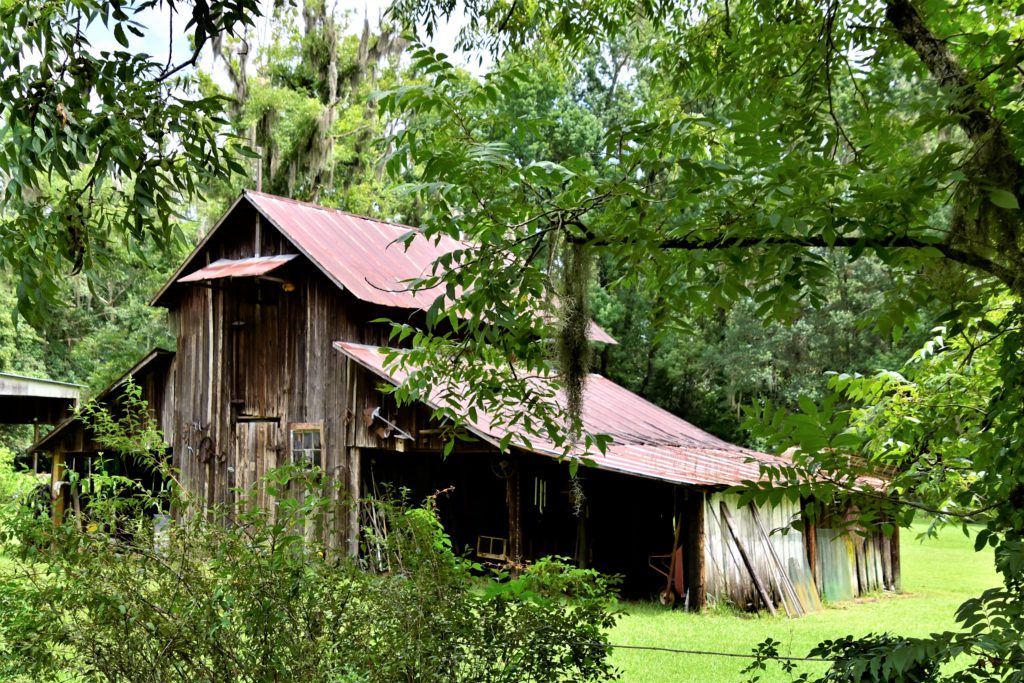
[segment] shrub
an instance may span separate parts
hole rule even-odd
[[[0,446],[0,505],[7,505],[17,502],[19,498],[30,491],[36,484],[35,479],[31,473],[16,471],[14,467],[15,453],[4,446]]]
[[[622,576],[604,574],[596,570],[580,568],[574,565],[568,557],[550,556],[541,559],[525,568],[519,580],[526,589],[548,597],[560,597],[613,602]]]
[[[390,558],[388,573],[369,573],[317,536],[316,530],[330,529],[336,515],[347,516],[347,505],[319,474],[286,469],[273,472],[263,484],[278,503],[266,511],[245,498],[231,508],[190,515],[181,507],[177,519],[158,531],[151,517],[153,498],[120,494],[92,501],[85,520],[55,528],[25,512],[8,509],[0,543],[14,533],[45,535],[47,543],[18,546],[19,563],[0,569],[0,642],[8,650],[0,661],[0,681],[62,680],[146,682],[223,681],[257,682],[284,681],[525,681],[606,680],[617,676],[608,663],[605,630],[615,622],[599,582],[584,591],[580,576],[571,581],[573,600],[547,598],[559,590],[537,578],[573,574],[544,562],[531,576],[492,592],[478,589],[469,562],[453,554],[430,504],[408,511],[390,508],[384,550]]]

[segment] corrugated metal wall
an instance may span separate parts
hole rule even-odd
[[[705,499],[704,531],[705,583],[709,602],[724,600],[743,609],[762,609],[770,605],[779,612],[797,616],[820,608],[822,599],[833,601],[850,599],[873,591],[898,589],[891,549],[893,541],[879,533],[866,536],[825,527],[816,528],[814,567],[809,560],[805,534],[792,528],[791,524],[802,516],[800,503],[786,500],[776,507],[739,506],[739,494],[709,492]]]

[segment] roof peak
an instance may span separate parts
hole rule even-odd
[[[391,220],[356,213],[338,208],[268,193],[250,189],[244,189],[242,195],[285,202],[307,208],[335,213],[358,219],[371,221],[389,226],[405,228],[422,232],[422,228]]]

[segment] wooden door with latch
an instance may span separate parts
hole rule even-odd
[[[275,503],[274,498],[267,493],[265,484],[262,480],[267,473],[279,465],[283,448],[279,421],[262,420],[254,421],[240,420],[235,425],[235,456],[234,488],[239,489],[235,499],[241,501],[251,496],[252,502],[264,509],[272,511]],[[246,505],[246,509],[250,509],[251,505]]]

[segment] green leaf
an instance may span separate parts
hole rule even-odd
[[[120,43],[123,47],[128,48],[129,46],[129,42],[125,34],[122,23],[117,23],[114,27],[114,35],[118,43]]]
[[[990,201],[995,205],[1001,208],[1009,210],[1018,210],[1020,207],[1017,199],[1015,195],[1007,190],[999,189],[992,189],[989,194]]]

